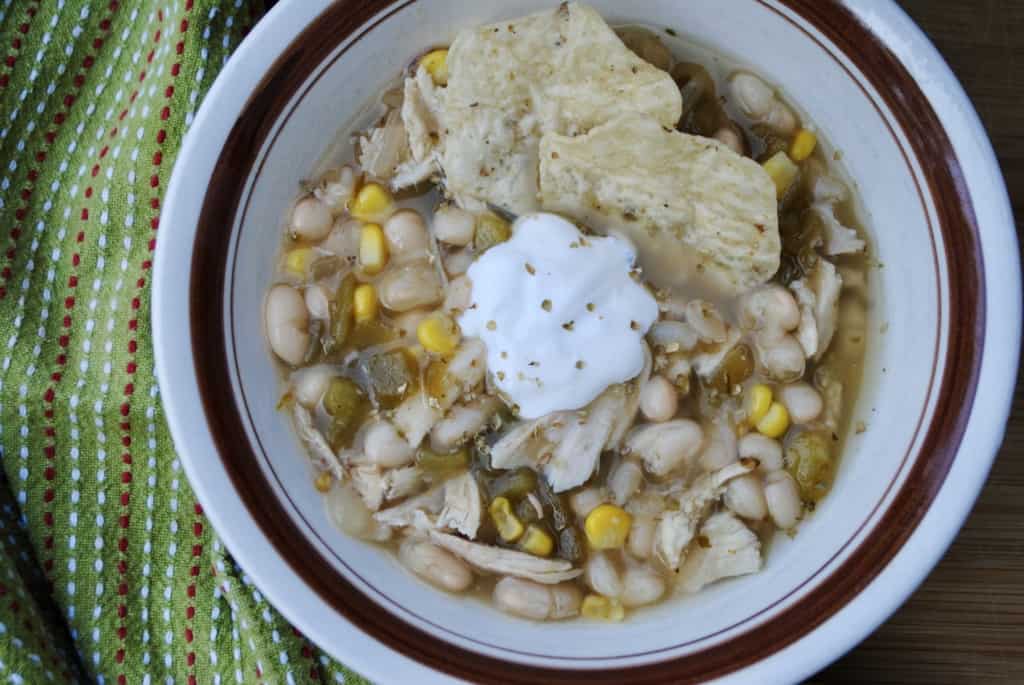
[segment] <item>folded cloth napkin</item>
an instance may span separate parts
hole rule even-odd
[[[278,615],[226,553],[190,489],[165,424],[152,360],[149,289],[163,193],[182,139],[203,96],[234,49],[265,8],[261,0],[0,0],[0,445],[4,477],[0,481],[0,681],[35,683],[74,681],[106,683],[223,683],[362,682],[359,677],[324,656]]]

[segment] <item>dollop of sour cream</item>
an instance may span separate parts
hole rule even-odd
[[[612,384],[627,381],[640,373],[644,363],[644,336],[659,314],[655,298],[633,278],[636,256],[631,244],[622,238],[584,236],[574,224],[554,214],[538,213],[521,216],[513,225],[511,239],[488,250],[471,265],[467,273],[472,285],[471,303],[458,320],[464,335],[482,339],[487,349],[487,366],[497,388],[518,407],[521,418],[536,418],[555,411],[581,409]]]

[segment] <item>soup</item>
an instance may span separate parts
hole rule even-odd
[[[808,120],[760,77],[675,38],[633,25],[612,30],[594,10],[575,3],[520,19],[462,31],[451,45],[417,57],[397,86],[382,92],[373,124],[350,129],[355,150],[300,186],[265,305],[267,338],[284,374],[280,409],[291,414],[333,521],[351,536],[387,547],[416,576],[449,593],[481,596],[509,614],[535,620],[621,620],[639,608],[759,570],[772,535],[793,533],[830,489],[859,385],[866,339],[867,241],[837,159]]]

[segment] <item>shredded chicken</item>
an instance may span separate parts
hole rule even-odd
[[[752,471],[756,466],[756,462],[743,460],[729,465],[712,473],[703,475],[694,482],[692,486],[678,496],[679,510],[664,511],[656,525],[654,546],[655,554],[671,569],[678,569],[686,556],[687,547],[693,539],[698,526],[705,515],[710,504],[723,494],[725,485],[732,479]]]
[[[545,559],[526,553],[472,542],[456,536],[433,530],[428,533],[431,540],[479,569],[490,572],[522,578],[545,584],[554,584],[575,578],[583,573],[582,569],[574,569],[569,561],[558,559]]]
[[[814,381],[823,398],[824,406],[818,421],[823,428],[833,432],[837,430],[842,408],[842,399],[844,388],[843,384],[829,368],[819,367],[815,373]]]
[[[837,325],[839,297],[842,289],[842,280],[833,264],[820,258],[812,273],[792,283],[791,288],[801,310],[800,322],[797,329],[797,338],[807,357],[816,360],[821,358],[830,344]]]
[[[376,465],[353,466],[349,471],[353,484],[369,510],[374,511],[379,510],[384,500],[388,487],[387,479]]]
[[[443,416],[443,412],[441,408],[430,402],[426,393],[421,391],[405,399],[395,410],[392,418],[393,422],[411,446],[415,449],[429,433],[432,428]]]
[[[645,341],[643,345],[644,355],[644,365],[639,376],[625,387],[626,395],[626,403],[614,426],[606,448],[614,450],[618,448],[629,429],[634,423],[640,408],[640,401],[641,391],[650,379],[653,365],[653,358],[650,348]]]
[[[865,242],[859,238],[855,230],[844,225],[836,219],[834,204],[817,203],[810,208],[820,219],[824,230],[825,254],[832,256],[844,254],[858,253],[863,251],[865,247]]]
[[[700,544],[693,545],[679,573],[679,588],[688,593],[697,592],[705,586],[718,580],[757,572],[761,567],[760,540],[731,512],[723,511],[711,515],[700,528]]]
[[[444,503],[444,486],[437,486],[421,494],[411,497],[396,505],[377,512],[374,517],[378,522],[391,527],[398,527],[413,526],[417,528],[431,528],[435,525],[431,515],[436,515],[442,510]]]
[[[616,420],[625,409],[627,399],[624,386],[618,385],[608,389],[586,408],[585,412],[568,423],[564,436],[555,448],[552,457],[543,467],[545,477],[554,492],[562,492],[584,483],[595,470],[601,453],[609,442],[616,424]]]
[[[341,462],[330,446],[321,432],[314,427],[311,413],[307,408],[296,402],[293,406],[293,414],[297,431],[301,440],[305,443],[314,459],[315,464],[318,468],[331,471],[337,479],[344,480],[345,472]]]
[[[711,350],[698,352],[691,357],[690,361],[693,368],[702,378],[707,379],[714,375],[718,368],[729,353],[740,342],[742,335],[739,329],[735,327],[729,327],[726,340]]]
[[[634,428],[627,436],[625,442],[625,451],[640,458],[646,471],[656,476],[661,477],[678,470],[687,473],[703,443],[702,429],[695,421],[688,419],[677,419],[664,422],[643,424]]]
[[[617,427],[617,420],[626,411],[628,395],[622,384],[611,387],[580,412],[555,412],[514,427],[491,448],[491,467],[505,469],[525,466],[540,469],[554,492],[562,492],[585,482],[595,470],[601,452],[611,441]]]
[[[449,528],[457,531],[470,538],[475,538],[481,522],[482,506],[480,488],[474,476],[467,472],[460,476],[447,480],[444,485],[444,506],[437,520],[437,528]]]
[[[390,469],[385,474],[387,485],[385,499],[389,501],[408,496],[419,490],[422,483],[423,473],[419,467],[412,465],[403,467]]]
[[[408,144],[406,132],[400,112],[396,110],[391,110],[381,125],[371,130],[360,138],[359,145],[360,150],[359,163],[369,176],[385,180],[390,179],[401,162],[408,157]]]

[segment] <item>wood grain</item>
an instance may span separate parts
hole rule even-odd
[[[812,679],[816,683],[1024,683],[1024,394],[1020,375],[1005,441],[987,484],[963,531],[928,580],[885,625],[847,656]],[[937,45],[973,100],[994,144],[1013,202],[1019,238],[1024,241],[1024,7],[1022,0],[902,0],[901,4]]]

